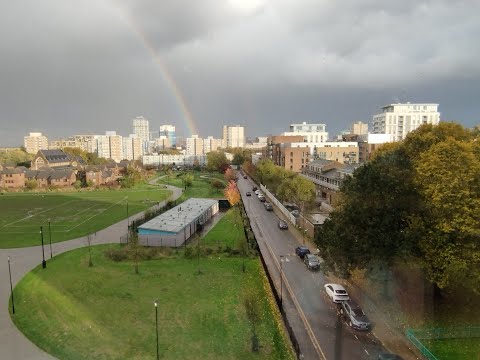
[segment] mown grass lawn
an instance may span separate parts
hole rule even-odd
[[[235,207],[228,210],[215,226],[202,238],[202,246],[214,247],[227,246],[233,249],[237,249],[241,248],[241,244],[245,241],[245,234],[238,208]]]
[[[478,360],[480,356],[480,343],[478,338],[472,338],[470,339],[440,339],[427,341],[424,345],[439,359],[444,360],[456,360],[460,359],[465,360]]]
[[[273,301],[269,286],[258,258],[246,260],[247,273],[240,271],[242,259],[219,254],[200,258],[201,274],[197,270],[197,260],[185,259],[181,253],[168,255],[160,259],[140,262],[140,274],[134,274],[133,264],[129,262],[113,262],[104,256],[104,250],[118,245],[102,245],[91,247],[94,267],[88,267],[88,248],[82,248],[55,257],[45,269],[38,267],[24,277],[14,290],[16,314],[12,316],[16,325],[27,337],[41,348],[60,359],[156,359],[155,318],[154,300],[158,300],[160,359],[293,359],[294,357]],[[251,352],[252,328],[247,318],[244,303],[244,295],[254,292],[261,309],[261,321],[257,327],[260,349],[258,353]]]
[[[40,227],[43,226],[44,241],[48,242],[50,237],[48,222],[50,218],[51,238],[53,243],[84,236],[107,227],[127,217],[127,201],[128,203],[128,216],[136,214],[169,197],[172,193],[157,186],[142,185],[134,189],[79,192],[14,193],[6,193],[0,196],[0,248],[12,248],[39,245],[41,241],[40,232]]]
[[[211,186],[211,180],[215,178],[223,181],[226,188],[227,184],[224,178],[223,174],[217,173],[192,171],[187,173],[194,175],[194,180],[192,186],[188,187],[180,199],[182,201],[183,201],[190,197],[203,198],[224,198],[223,188],[221,189],[216,189]],[[171,176],[166,176],[158,180],[158,184],[169,184],[181,188],[184,186],[181,177],[185,172],[173,172]]]

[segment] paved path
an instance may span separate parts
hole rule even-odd
[[[41,246],[12,249],[4,249],[0,250],[0,341],[0,359],[5,360],[50,360],[54,358],[29,341],[17,328],[12,321],[8,309],[8,305],[10,294],[10,289],[7,258],[10,256],[13,287],[17,284],[24,275],[42,262],[42,251]],[[119,242],[121,236],[126,235],[127,223],[127,218],[96,233],[92,240],[93,245]],[[86,246],[87,244],[86,237],[66,241],[52,244],[53,254],[54,256],[73,249]],[[156,206],[163,206],[167,200],[175,200],[181,196],[182,190],[176,187],[166,185],[167,188],[173,192],[170,198]],[[50,253],[48,245],[45,248],[45,254],[47,261],[47,267],[46,271],[48,271],[48,261]],[[139,213],[130,217],[131,221],[143,215]],[[150,184],[155,185],[158,178],[150,181]]]

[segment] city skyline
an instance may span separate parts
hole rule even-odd
[[[117,3],[100,3],[89,0],[76,7],[69,2],[54,0],[40,4],[30,0],[20,3],[8,3],[0,16],[1,81],[0,86],[0,145],[17,147],[28,132],[41,132],[54,139],[74,134],[101,134],[110,129],[126,135],[130,133],[130,119],[142,115],[150,120],[153,128],[165,123],[175,125],[178,135],[185,138],[194,134],[220,137],[223,124],[238,124],[245,127],[247,137],[281,133],[292,123],[325,123],[330,134],[336,134],[358,121],[371,123],[372,117],[383,106],[395,102],[440,103],[441,120],[457,121],[468,128],[478,124],[478,106],[474,99],[480,88],[480,67],[476,61],[480,46],[476,39],[480,29],[476,16],[480,6],[478,2],[410,1],[399,4],[376,0],[365,3],[352,1],[339,5],[335,2],[289,1],[223,1],[209,0],[200,4],[183,1],[171,3],[149,1]],[[28,23],[29,27],[19,27],[17,23]]]

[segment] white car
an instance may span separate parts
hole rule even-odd
[[[261,194],[261,191],[260,190],[256,190],[255,193],[257,196]]]
[[[327,294],[332,300],[333,302],[338,303],[350,300],[349,296],[347,292],[343,286],[338,284],[325,284],[324,286]]]

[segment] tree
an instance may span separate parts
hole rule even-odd
[[[37,188],[38,186],[38,182],[36,180],[32,179],[30,180],[26,180],[25,183],[25,187],[29,190],[33,190]]]
[[[227,186],[224,191],[225,196],[229,202],[231,206],[235,206],[240,200],[240,194],[236,184],[232,179]]]
[[[212,171],[218,171],[222,173],[224,173],[227,168],[228,168],[229,164],[229,163],[224,152],[218,151],[212,151],[208,153],[207,154],[207,170]]]
[[[188,187],[192,186],[194,179],[194,175],[192,174],[186,173],[183,175],[183,179],[185,183],[185,186]]]
[[[229,168],[225,170],[224,177],[227,182],[234,181],[236,178],[236,176],[233,170],[234,169]]]
[[[212,179],[211,182],[211,186],[216,189],[220,189],[224,188],[224,182],[219,179]]]
[[[480,250],[478,246],[480,238],[480,157],[475,148],[479,145],[472,142],[460,141],[448,137],[445,141],[434,144],[421,155],[415,167],[416,173],[416,183],[420,190],[425,206],[426,214],[417,225],[417,229],[421,229],[422,235],[419,245],[424,257],[424,264],[428,277],[441,288],[448,287],[451,283],[460,281],[480,294]]]

